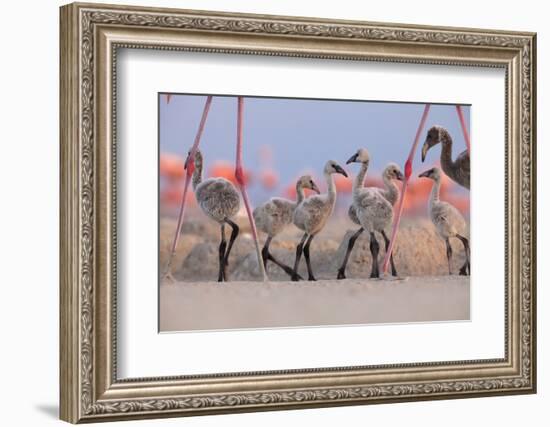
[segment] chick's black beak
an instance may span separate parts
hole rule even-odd
[[[403,181],[404,180],[404,176],[401,171],[396,171],[396,179],[400,181]]]
[[[346,164],[348,164],[353,163],[357,161],[358,154],[356,152],[354,155],[349,158],[346,162]]]
[[[425,171],[418,175],[418,177],[429,177],[431,171],[430,170],[426,170],[428,171]]]
[[[334,168],[336,172],[345,176],[346,177],[348,177],[348,175],[344,169],[338,165],[335,165]]]

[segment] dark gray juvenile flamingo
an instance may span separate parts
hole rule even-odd
[[[441,167],[447,176],[460,185],[470,190],[470,155],[468,150],[464,151],[457,156],[455,160],[452,159],[452,146],[453,142],[448,130],[441,126],[432,126],[429,130],[422,148],[422,162],[424,162],[427,153],[430,148],[440,143],[442,147],[440,159]]]

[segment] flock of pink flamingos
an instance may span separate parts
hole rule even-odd
[[[469,199],[447,195],[450,180],[469,190],[470,186],[470,140],[461,106],[457,105],[456,110],[468,149],[452,159],[452,140],[447,130],[440,126],[433,126],[428,130],[422,149],[422,162],[431,146],[441,144],[441,169],[434,167],[418,175],[429,180],[418,180],[409,185],[412,174],[412,164],[430,109],[430,104],[426,104],[403,171],[395,164],[388,165],[382,176],[382,181],[371,178],[365,179],[370,160],[368,150],[359,148],[346,163],[360,163],[360,171],[352,183],[346,173],[333,159],[328,161],[323,172],[328,188],[327,193],[321,194],[311,176],[301,176],[296,185],[289,186],[286,192],[291,199],[274,197],[253,210],[247,192],[250,175],[245,169],[242,162],[244,97],[237,97],[237,127],[235,169],[225,165],[217,165],[206,180],[202,178],[203,161],[199,146],[213,97],[207,96],[199,126],[192,146],[183,165],[174,156],[160,155],[160,173],[171,179],[179,181],[184,178],[183,189],[179,186],[161,194],[165,201],[179,203],[179,215],[163,277],[172,281],[172,264],[181,233],[190,184],[192,183],[198,205],[207,216],[221,226],[218,282],[228,281],[227,268],[229,255],[240,228],[231,220],[240,209],[242,199],[250,225],[260,271],[264,281],[268,280],[266,266],[269,261],[279,266],[295,281],[303,278],[297,273],[302,253],[306,262],[309,280],[315,280],[310,261],[310,243],[321,230],[334,209],[337,191],[351,193],[352,199],[348,213],[351,220],[360,227],[349,240],[344,261],[338,272],[337,279],[344,279],[347,261],[358,236],[365,231],[370,235],[370,247],[372,262],[371,278],[380,278],[378,256],[379,246],[375,232],[381,233],[385,242],[386,252],[381,268],[383,277],[387,277],[389,265],[393,276],[397,276],[392,254],[403,211],[416,209],[428,199],[428,212],[438,234],[445,242],[450,275],[452,254],[450,239],[455,237],[463,243],[466,260],[458,274],[470,275],[470,251],[466,223],[461,213],[468,210]],[[277,260],[269,251],[269,243],[285,226],[293,222],[304,234],[296,249],[296,256],[293,268]],[[277,180],[276,174],[266,169],[260,178],[265,188],[273,188]],[[260,248],[258,228],[267,235],[264,247]],[[230,240],[226,242],[225,225],[231,228]],[[305,198],[304,189],[319,193]],[[392,181],[402,181],[401,191]],[[391,227],[390,238],[384,232]],[[165,99],[170,102],[170,94]]]

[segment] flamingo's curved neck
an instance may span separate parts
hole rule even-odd
[[[385,174],[383,174],[383,181],[385,189],[384,192],[384,197],[393,205],[394,205],[398,198],[399,194],[399,190],[395,182]]]
[[[326,172],[323,174],[325,175],[325,179],[327,183],[328,191],[328,197],[331,202],[334,202],[336,199],[336,187],[332,173]]]
[[[441,152],[441,156],[440,160],[442,166],[451,166],[453,162],[452,157],[452,139],[448,131],[443,128],[440,132],[440,139],[442,147]]]
[[[304,190],[301,183],[297,181],[296,186],[296,205],[298,205],[303,201],[305,197]]]
[[[440,188],[441,182],[440,184],[440,179],[435,179],[432,187],[432,191],[430,197],[430,207],[433,206],[434,202],[440,201],[439,200],[440,192]]]
[[[352,189],[353,194],[357,193],[364,185],[364,180],[369,166],[369,162],[363,162],[359,171],[353,182]]]
[[[202,159],[201,159],[196,156],[195,155],[194,165],[194,169],[193,173],[192,180],[193,189],[197,189],[196,188],[202,181]]]

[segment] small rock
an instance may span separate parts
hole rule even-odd
[[[214,244],[208,242],[204,243],[197,243],[192,249],[181,265],[181,267],[176,270],[174,277],[179,280],[198,281],[208,280],[212,281],[217,280],[219,263],[218,260],[218,251]]]
[[[177,248],[173,258],[171,268],[173,274],[175,272],[192,250],[194,246],[204,240],[199,236],[190,234],[188,235],[182,235],[179,240]],[[165,234],[161,234],[161,238],[159,242],[159,267],[162,273],[166,266],[173,242],[173,236]]]

